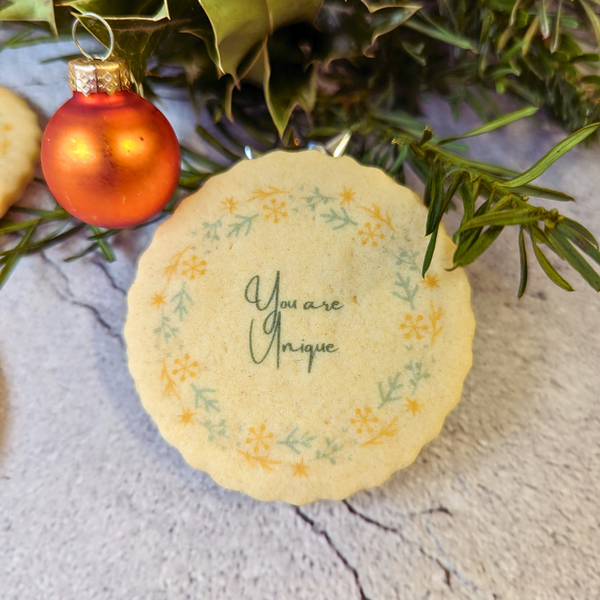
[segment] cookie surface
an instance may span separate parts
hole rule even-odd
[[[25,101],[6,88],[0,88],[0,217],[4,215],[10,206],[19,200],[32,177],[39,159],[40,147],[42,133],[38,123],[37,115],[32,111]]]
[[[422,280],[421,267],[428,240],[423,236],[427,211],[418,198],[377,169],[360,166],[353,158],[330,158],[315,151],[293,152],[275,151],[259,159],[241,162],[224,174],[211,178],[201,190],[183,201],[173,216],[158,228],[152,244],[140,260],[138,274],[128,296],[129,311],[125,331],[130,368],[142,401],[167,441],[177,447],[191,466],[208,472],[220,484],[263,500],[283,500],[297,505],[321,498],[341,499],[363,488],[376,486],[413,461],[422,446],[437,435],[448,412],[457,404],[472,360],[471,347],[475,324],[470,305],[470,288],[463,270],[448,271],[455,246],[441,229],[429,274]]]

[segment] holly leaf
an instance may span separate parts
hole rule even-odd
[[[196,28],[197,33],[207,44],[209,51],[220,73],[236,75],[238,66],[251,49],[270,35],[271,29],[268,7],[264,0],[247,0],[243,3],[227,2],[220,0],[198,0],[206,13],[209,27]]]
[[[52,0],[14,0],[10,5],[5,7],[0,10],[0,21],[44,21],[48,23],[53,33],[58,36],[56,24],[53,4]]]
[[[389,8],[394,8],[406,6],[406,2],[403,0],[361,0],[370,12],[373,13],[382,9]]]
[[[87,12],[93,12],[107,19],[135,19],[157,21],[161,19],[169,17],[169,10],[166,0],[131,0],[124,2],[121,0],[64,0],[56,4],[60,6],[68,6],[82,13]]]
[[[317,18],[316,25],[322,34],[320,42],[320,47],[315,50],[314,58],[321,60],[327,64],[334,60],[344,58],[351,58],[363,55],[370,57],[375,56],[374,47],[378,37],[390,32],[403,24],[422,7],[418,4],[399,4],[388,2],[373,9],[375,3],[371,3],[371,8],[367,9],[367,3],[363,4],[348,5],[344,0],[331,0],[324,5]],[[387,4],[395,4],[392,9]]]
[[[111,23],[115,39],[114,54],[126,59],[129,63],[134,81],[140,84],[146,75],[147,62],[155,49],[159,45],[175,31],[180,23],[165,19],[158,22],[137,20],[123,20]],[[102,25],[96,21],[92,21],[88,19],[85,24],[86,28],[106,46],[109,42],[108,35]]]
[[[264,42],[260,50],[253,72],[254,77],[258,70],[262,69],[262,82],[266,103],[274,123],[281,138],[283,134],[294,108],[299,105],[308,113],[312,112],[316,99],[316,72],[313,66],[305,67],[302,60],[303,56],[296,46],[297,57],[295,61],[289,51],[294,42],[283,32]]]
[[[202,76],[205,72],[210,71],[215,74],[217,73],[213,62],[207,51],[206,44],[195,36],[189,35],[183,35],[180,29],[181,35],[173,36],[157,49],[155,55],[159,63],[166,66],[183,68],[188,84],[192,84],[195,79]],[[216,76],[213,78],[216,82]]]
[[[313,22],[323,3],[323,0],[265,0],[270,10],[273,24],[273,31],[284,25],[302,22]]]
[[[243,0],[245,2],[217,0],[198,0],[206,13],[211,29],[202,28],[195,33],[205,40],[220,72],[230,74],[238,81],[238,68],[250,51],[258,47],[278,28],[286,24],[304,21],[313,21],[322,3],[322,0]]]
[[[115,0],[69,0],[61,3],[62,6],[69,6],[80,12],[94,12],[104,17],[109,23],[115,38],[114,54],[128,60],[135,83],[141,83],[145,77],[147,62],[155,49],[179,27],[189,21],[170,19],[166,0],[137,1],[125,3]],[[84,27],[105,46],[109,47],[109,36],[103,24],[92,18],[84,18],[80,20]]]
[[[214,32],[211,23],[204,12],[201,18],[194,20],[193,26],[183,29],[182,32],[191,34],[201,39],[205,45],[209,56],[217,68],[219,75],[223,75],[223,71],[220,66],[220,58],[216,44]]]

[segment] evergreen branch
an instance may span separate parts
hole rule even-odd
[[[316,451],[314,460],[328,460],[334,466],[339,458],[338,454],[343,447],[338,444],[336,439],[326,437],[325,442],[325,447],[321,450]]]
[[[203,222],[202,226],[205,232],[201,240],[219,241],[220,237],[218,231],[219,228],[222,227],[222,217],[216,221],[211,223],[209,222]]]
[[[392,292],[393,295],[406,302],[410,305],[412,311],[414,308],[414,299],[418,291],[418,284],[411,288],[411,279],[409,276],[403,277],[400,273],[396,273],[396,280],[393,284],[402,290],[404,290],[401,293],[397,291]]]
[[[402,248],[396,256],[396,266],[401,266],[406,265],[410,271],[417,271],[418,267],[416,262],[419,252],[417,251],[411,252]]]
[[[389,403],[401,400],[401,396],[395,396],[394,393],[398,390],[403,387],[403,384],[399,382],[400,374],[398,372],[393,378],[388,376],[387,383],[387,392],[385,389],[383,382],[378,382],[378,388],[380,399],[380,403],[378,407],[380,409]]]
[[[216,390],[208,388],[198,388],[192,383],[191,385],[194,395],[195,408],[198,408],[201,400],[205,410],[208,414],[212,409],[216,412],[220,412],[218,405],[218,400],[211,397],[215,392]]]
[[[260,216],[257,212],[256,214],[250,216],[238,215],[234,215],[237,220],[239,221],[229,224],[230,231],[228,232],[227,237],[236,236],[234,237],[239,237],[240,232],[244,232],[245,236],[248,236],[252,228],[253,221]]]
[[[343,228],[349,225],[353,225],[358,226],[358,223],[352,220],[346,210],[342,207],[340,207],[341,213],[336,212],[336,210],[331,207],[329,213],[321,214],[322,217],[324,217],[327,223],[337,223],[332,229],[335,231]]]
[[[314,188],[311,194],[303,198],[307,203],[308,207],[314,212],[319,205],[321,204],[325,205],[335,198],[331,196],[326,196],[320,192],[319,188]]]
[[[178,328],[171,325],[170,321],[170,317],[166,316],[163,309],[161,314],[161,318],[160,325],[154,329],[154,333],[158,335],[159,339],[164,339],[164,341],[168,343],[172,338],[176,338],[177,334]]]
[[[316,436],[310,436],[309,432],[305,431],[301,436],[296,436],[296,435],[300,427],[296,427],[289,433],[285,440],[276,442],[277,444],[286,446],[296,454],[300,454],[300,450],[298,450],[298,446],[301,446],[310,450],[312,441],[318,437]]]
[[[188,305],[191,306],[195,304],[192,298],[189,293],[185,289],[186,284],[185,280],[182,284],[181,289],[171,298],[170,303],[176,303],[172,313],[177,313],[179,316],[179,320],[182,321],[185,314],[188,314]]]
[[[411,361],[406,366],[405,364],[405,369],[409,372],[411,376],[408,383],[412,386],[411,395],[414,395],[421,381],[430,377],[430,373],[426,370],[423,369],[423,360],[421,359],[418,361]]]
[[[212,442],[220,438],[228,438],[228,431],[227,433],[228,426],[225,419],[221,419],[219,422],[215,422],[209,419],[201,423],[208,432],[208,442]]]

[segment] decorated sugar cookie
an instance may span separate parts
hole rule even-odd
[[[170,219],[158,228],[154,241],[140,260],[138,276],[129,293],[129,312],[125,331],[130,367],[142,401],[167,441],[179,449],[190,465],[207,472],[220,484],[263,500],[283,500],[297,505],[322,498],[338,499],[385,481],[394,471],[410,464],[424,445],[439,433],[446,415],[458,402],[466,375],[472,363],[471,346],[474,328],[469,285],[462,270],[449,271],[454,245],[441,230],[429,273],[422,279],[421,267],[428,240],[423,236],[427,210],[413,192],[396,184],[380,170],[361,166],[353,158],[330,158],[315,151],[295,152],[277,151],[255,160],[241,162],[225,173],[211,179],[200,191],[185,200]]]
[[[36,114],[30,109],[26,102],[7,89],[0,87],[0,217],[4,215],[10,206],[20,199],[27,185],[32,178],[39,158],[41,134]]]

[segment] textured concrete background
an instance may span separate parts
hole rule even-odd
[[[193,471],[162,439],[140,404],[126,366],[122,336],[127,290],[134,277],[136,260],[150,238],[145,234],[118,241],[118,262],[107,266],[97,255],[69,264],[62,262],[68,251],[60,248],[22,262],[0,295],[0,598],[8,600],[169,599],[385,599],[586,600],[600,597],[600,405],[599,401],[600,307],[598,296],[562,264],[557,267],[578,289],[572,295],[557,289],[532,263],[527,297],[516,300],[518,253],[515,237],[505,233],[484,257],[468,269],[478,327],[474,343],[474,362],[460,405],[450,414],[440,436],[423,450],[414,464],[377,489],[360,492],[344,502],[321,502],[298,508],[279,503],[263,503],[218,487],[205,473]],[[40,57],[73,53],[72,44],[0,52],[0,84],[19,92],[39,110],[42,123],[70,96],[63,63],[39,64]],[[473,155],[521,169],[531,164],[565,134],[540,117],[471,142]],[[571,151],[541,182],[575,194],[579,204],[562,208],[600,235],[599,148]],[[183,142],[192,142],[194,117],[174,100],[164,105]],[[444,108],[437,105],[431,116],[441,129],[467,129],[476,122],[472,119],[453,127]]]

